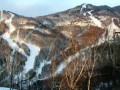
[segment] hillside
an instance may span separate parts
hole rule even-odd
[[[96,90],[98,88],[104,90],[109,88],[113,88],[120,83],[118,76],[120,75],[119,70],[120,60],[119,62],[120,56],[119,58],[120,48],[119,50],[120,44],[119,42],[120,38],[120,6],[113,7],[105,6],[107,5],[101,6],[95,6],[91,4],[83,4],[77,7],[64,11],[49,15],[36,17],[38,18],[21,16],[9,11],[0,11],[0,70],[0,87],[9,87],[24,90],[29,90],[28,88],[32,88],[30,90],[41,90],[52,90],[52,88],[58,88],[54,90],[58,90],[61,85],[61,90],[77,90],[78,87],[81,90],[80,87],[85,90],[88,86],[83,87],[85,82],[87,86],[88,84],[92,90]],[[100,75],[103,80],[97,81],[99,76]],[[105,77],[108,77],[106,81]],[[65,82],[62,84],[60,83]]]

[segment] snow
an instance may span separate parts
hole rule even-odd
[[[23,26],[24,29],[35,29],[35,27],[31,25],[32,26]]]
[[[1,37],[7,41],[9,46],[15,51],[16,50],[21,53],[25,56],[26,56],[26,54],[23,49],[19,48],[19,47],[16,43],[15,41],[10,38],[10,35],[7,31],[6,33],[2,35],[3,36]]]
[[[40,68],[39,66],[36,70],[37,74],[35,78],[33,78],[33,82],[36,82],[38,80],[45,80],[50,78],[51,76],[52,75],[48,75],[41,78],[39,78],[39,74],[42,74],[42,68],[46,65],[50,65],[51,64],[51,60],[47,61],[48,60],[42,60],[44,61],[40,62]]]
[[[78,34],[77,36],[79,37],[84,34],[87,30],[82,31],[84,32]]]
[[[3,13],[3,11],[1,11],[0,18],[0,22],[4,20]]]
[[[21,53],[25,56],[26,56],[26,55],[23,49],[19,48],[19,47],[14,40],[10,38],[11,31],[12,33],[15,29],[11,23],[14,16],[12,13],[10,13],[11,17],[9,19],[5,20],[5,22],[8,26],[9,27],[9,31],[2,35],[1,37],[8,42],[8,44],[13,50],[10,57],[10,61],[12,64],[13,60],[13,56],[16,50],[17,51]]]
[[[113,84],[112,80],[111,82],[110,80],[109,85],[112,86]]]
[[[52,25],[50,21],[46,20],[43,20],[42,24],[45,25],[51,26]]]
[[[75,52],[75,54],[68,57],[68,59],[61,63],[58,67],[55,73],[55,75],[60,74],[63,70],[71,61],[76,59],[76,57],[77,59],[79,55],[80,55],[78,51],[76,54]]]
[[[10,78],[8,76],[6,77],[2,80],[0,80],[0,84],[8,80]]]
[[[92,46],[88,46],[82,49],[81,49],[79,53],[80,53],[80,60],[85,61],[86,59],[87,61],[89,56],[90,50],[93,45]]]
[[[108,83],[104,83],[105,87],[108,88],[109,87]]]
[[[8,42],[8,44],[13,50],[10,57],[10,61],[12,62],[13,60],[13,56],[16,50],[17,51],[21,53],[25,56],[27,57],[26,65],[25,66],[25,70],[26,72],[33,68],[35,57],[39,54],[40,48],[39,48],[36,46],[29,43],[27,43],[23,42],[29,47],[30,51],[30,56],[26,55],[26,54],[22,48],[21,48],[17,45],[18,39],[19,30],[17,33],[17,39],[16,37],[17,41],[12,39],[11,39],[10,35],[15,29],[11,23],[14,16],[12,13],[10,13],[11,17],[7,20],[5,20],[5,22],[8,26],[9,27],[9,31],[2,35],[1,37]],[[25,40],[32,32],[33,31],[29,32],[30,33],[26,36]],[[20,44],[22,43],[20,42],[19,42]]]
[[[9,19],[5,20],[6,25],[9,27],[10,33],[14,31],[15,29],[13,25],[11,24],[13,17],[14,19],[14,14],[10,13],[11,17]]]
[[[64,51],[66,51],[70,49],[69,45]]]
[[[17,38],[15,39],[19,40],[19,29],[17,32]]]
[[[86,8],[86,4],[83,4],[80,11],[81,14],[82,12],[85,17],[86,13],[84,13],[83,12],[83,9]]]
[[[0,87],[0,90],[10,90],[10,88],[4,87]],[[14,90],[18,90],[16,89],[11,89]]]
[[[60,32],[67,38],[71,38],[72,37],[71,33],[72,34],[71,32],[65,31],[64,30]]]
[[[115,19],[113,17],[112,19],[112,23],[109,25],[108,30],[108,40],[113,40],[114,34],[116,32],[120,32],[120,28],[118,28],[115,24],[113,20]]]
[[[67,65],[66,66],[64,62],[62,63],[58,66],[57,72],[56,70],[55,75],[57,74],[61,74],[59,73],[63,71],[63,70]]]
[[[25,43],[28,47],[30,50],[30,56],[27,56],[27,60],[25,64],[25,71],[27,72],[31,69],[33,68],[35,59],[38,54],[39,54],[40,50],[40,48],[36,46],[29,43]]]
[[[40,64],[40,66],[37,71],[40,75],[42,72],[42,68],[46,65],[51,64],[51,60],[49,61],[44,60],[44,62],[43,60]]]
[[[82,8],[86,8],[86,5],[88,4],[84,4],[83,3]]]
[[[36,30],[42,33],[47,34],[51,34],[51,32],[47,30],[36,27],[35,30]]]
[[[24,39],[24,41],[31,35],[33,31],[30,31],[26,36]]]
[[[66,21],[64,22],[60,22],[55,25],[57,26],[66,26],[71,25],[71,22],[70,21]]]
[[[100,82],[97,86],[96,90],[102,90],[100,88],[104,86],[106,88],[111,87],[113,84],[113,82],[111,81],[107,82]]]
[[[106,40],[105,36],[106,32],[106,30],[102,35],[100,39],[99,37],[98,43],[95,45],[99,45],[105,42]]]
[[[93,16],[91,12],[94,10],[92,10],[87,13],[91,16],[90,17],[96,26],[101,27],[103,27],[100,25],[102,25],[100,20],[99,20]]]
[[[100,20],[99,20],[96,18],[92,16],[90,16],[90,17],[95,24],[99,27],[101,27],[101,23]]]
[[[105,42],[105,41],[109,41],[107,42],[112,43],[112,40],[113,42],[115,32],[120,32],[120,28],[116,26],[113,20],[116,18],[112,18],[111,21],[112,21],[108,27],[108,36],[106,38],[105,36],[107,32],[105,31],[99,39],[95,46],[97,46]]]

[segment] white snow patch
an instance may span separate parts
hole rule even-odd
[[[51,27],[51,22],[47,20],[43,20],[42,24],[45,25],[50,25]]]
[[[23,26],[24,29],[35,29],[35,26],[31,26],[33,25],[29,26]]]
[[[55,75],[57,74],[61,74],[59,73],[63,71],[63,70],[67,65],[66,66],[64,62],[62,63],[58,66],[56,73],[55,71]]]
[[[4,20],[3,13],[3,11],[1,11],[0,18],[0,22]]]
[[[37,74],[35,78],[33,78],[33,82],[36,82],[38,80],[43,80],[47,79],[51,77],[51,75],[46,76],[39,79],[39,74],[42,74],[42,70],[45,65],[50,65],[51,64],[51,60],[49,61],[43,60],[45,61],[40,62],[40,68],[39,66],[36,70]]]
[[[113,84],[112,80],[111,82],[110,80],[109,85],[112,86]]]
[[[40,64],[40,66],[37,71],[40,75],[42,72],[42,68],[46,65],[51,64],[51,60],[49,61],[44,60],[44,62],[43,60]]]
[[[8,26],[10,31],[7,32],[1,36],[1,37],[7,41],[9,46],[13,49],[13,51],[11,56],[10,57],[10,61],[14,60],[13,59],[13,56],[12,55],[14,55],[14,52],[17,51],[21,53],[25,56],[27,57],[26,65],[25,66],[25,70],[26,72],[33,68],[35,57],[39,54],[40,48],[36,46],[29,43],[27,43],[23,42],[29,47],[30,51],[30,56],[26,55],[26,54],[23,49],[22,49],[18,46],[16,42],[17,42],[17,41],[10,38],[11,31],[12,33],[15,29],[12,25],[11,23],[14,16],[12,13],[10,13],[11,17],[7,20],[5,20],[5,22]],[[29,32],[28,36],[26,36],[25,40],[32,32],[33,31]],[[17,39],[18,41],[18,36],[19,32],[17,32]]]
[[[81,33],[80,33],[77,35],[78,37],[84,34],[87,30],[85,30]]]
[[[64,21],[66,22],[61,22],[56,24],[56,26],[66,26],[71,25],[71,22],[69,21]]]
[[[24,39],[24,41],[31,35],[33,31],[30,31],[26,36]]]
[[[27,60],[25,64],[25,71],[27,72],[31,69],[33,68],[35,59],[38,54],[39,54],[40,50],[40,48],[36,46],[29,43],[24,43],[29,47],[30,51],[30,56],[27,56]]]
[[[81,60],[86,60],[84,58],[86,57],[86,53],[90,47],[87,47],[82,49],[81,48],[80,52],[76,52],[75,54],[68,57],[67,60],[66,60],[59,65],[55,73],[54,72],[54,76],[55,76],[61,73],[67,66],[71,61],[75,60],[80,57],[81,57]],[[80,56],[83,55],[82,57]]]
[[[10,88],[4,87],[0,87],[0,90],[10,90]],[[18,90],[16,89],[11,89],[14,90]]]
[[[7,31],[6,33],[2,35],[2,38],[8,42],[8,44],[13,50],[14,52],[16,50],[21,53],[25,56],[27,56],[23,49],[19,48],[19,47],[16,43],[15,41],[10,38],[10,35]]]
[[[5,20],[5,22],[9,28],[10,32],[9,30],[10,33],[14,31],[15,29],[13,25],[11,24],[13,17],[14,19],[14,14],[10,13],[9,13],[11,16],[9,19]]]
[[[0,84],[8,80],[10,78],[8,76],[6,77],[2,80],[0,80]]]
[[[51,34],[51,32],[47,30],[36,27],[35,30],[39,31],[39,32],[47,34]]]
[[[106,40],[105,36],[106,32],[106,30],[99,39],[97,44],[95,45],[99,45],[105,42]]]
[[[19,40],[19,31],[20,33],[19,29],[17,32],[17,36],[16,39]]]
[[[73,55],[68,57],[68,59],[61,63],[58,67],[55,73],[55,75],[60,74],[63,70],[71,61],[76,59],[76,57],[77,59],[79,55],[80,55],[78,51],[77,53]]]
[[[102,27],[101,21],[94,17],[91,12],[94,10],[92,10],[87,13],[91,16],[90,17],[96,26],[101,27]]]
[[[82,8],[86,8],[86,5],[88,4],[84,4],[83,3]]]
[[[118,28],[115,24],[113,20],[115,19],[113,17],[112,19],[112,23],[109,25],[108,30],[108,40],[113,40],[115,32],[120,32],[120,28]]]
[[[86,9],[86,4],[83,4],[80,11],[81,14],[82,12],[85,17],[86,15],[86,13],[83,13],[83,10],[85,7]]]
[[[104,83],[105,87],[108,88],[109,87],[108,83]]]

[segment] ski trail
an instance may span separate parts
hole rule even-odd
[[[85,17],[87,15],[85,14],[87,13],[83,13],[83,9],[87,7],[86,4],[83,4],[80,10],[80,14],[82,14],[82,12]]]
[[[28,72],[31,68],[32,70],[34,66],[34,62],[36,58],[36,57],[39,53],[40,52],[40,48],[36,46],[29,43],[25,43],[28,47],[30,50],[30,56],[27,56],[27,61],[26,61],[24,69],[25,69],[25,72]]]
[[[45,65],[47,65],[51,64],[51,61],[47,61],[45,60],[40,63],[40,66],[37,71],[40,75],[42,72],[42,70]]]
[[[9,12],[9,13],[11,17],[9,19],[5,20],[6,25],[9,27],[9,31],[11,34],[14,30],[15,32],[15,29],[13,25],[12,26],[12,21],[14,17],[14,14],[13,14]]]
[[[113,40],[114,36],[115,31],[116,32],[120,32],[120,28],[117,26],[115,24],[113,20],[115,19],[113,17],[112,19],[112,23],[109,25],[108,30],[108,40]]]
[[[94,17],[91,12],[94,10],[90,10],[92,11],[87,12],[90,16],[91,19],[96,26],[101,27],[102,27],[102,25],[101,21]]]
[[[69,56],[67,60],[64,61],[66,62],[62,62],[58,67],[54,75],[56,76],[56,75],[60,74],[69,63],[73,60],[74,60],[79,57],[80,53],[78,51],[77,53],[73,54],[75,55]]]
[[[26,36],[23,41],[27,41],[25,40],[31,35],[33,31],[30,31]]]
[[[8,44],[13,50],[10,55],[10,61],[12,64],[13,60],[13,56],[16,50],[26,56],[26,54],[23,49],[19,48],[19,47],[14,40],[13,41],[10,37],[11,31],[12,33],[15,29],[11,23],[14,16],[12,13],[8,13],[12,16],[7,20],[5,20],[5,22],[8,26],[9,28],[9,32],[8,30],[5,34],[4,33],[1,37],[8,42]]]
[[[4,19],[3,15],[3,11],[1,11],[0,17],[0,21],[1,23]]]

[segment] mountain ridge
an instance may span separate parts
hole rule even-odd
[[[91,58],[93,58],[94,52],[94,48],[99,47],[97,48],[103,47],[100,49],[103,49],[104,53],[101,53],[98,48],[96,52],[98,55],[99,53],[99,58],[96,62],[95,69],[96,70],[112,65],[109,59],[111,59],[111,54],[114,55],[114,53],[109,54],[107,48],[109,47],[109,43],[113,48],[114,42],[111,42],[118,36],[119,38],[119,33],[116,37],[116,32],[120,33],[120,14],[119,9],[118,11],[119,6],[111,8],[112,7],[104,6],[95,6],[91,4],[83,4],[81,5],[76,7],[65,11],[53,14],[38,17],[34,18],[21,16],[13,13],[9,11],[1,11],[0,14],[1,18],[0,19],[0,43],[1,41],[0,50],[0,70],[2,70],[0,73],[0,85],[3,86],[10,86],[8,85],[10,84],[5,82],[10,82],[10,78],[13,78],[12,84],[16,83],[19,84],[17,80],[17,78],[22,79],[33,80],[33,83],[38,81],[39,80],[46,80],[50,78],[58,76],[65,73],[67,67],[68,69],[72,63],[76,63],[77,60],[79,64],[80,63],[83,63],[86,59],[90,66],[87,70],[91,70],[93,63]],[[23,89],[27,88],[28,87],[23,85]],[[81,69],[79,65],[78,64],[78,68]],[[12,74],[16,76],[14,78]],[[22,78],[21,78],[21,74],[23,75]],[[102,60],[104,58],[106,61]],[[103,63],[98,63],[100,62],[105,62]],[[9,79],[4,79],[4,78],[8,78]],[[105,51],[104,49],[105,46]]]

